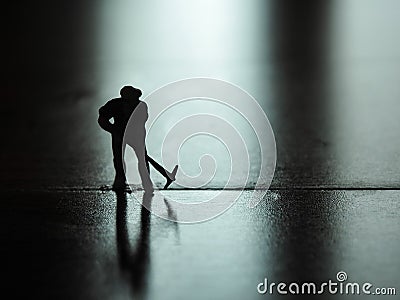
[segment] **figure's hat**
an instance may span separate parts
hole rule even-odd
[[[132,86],[125,86],[120,90],[120,94],[122,98],[133,99],[137,99],[141,97],[142,95],[142,91],[139,89],[135,88]]]

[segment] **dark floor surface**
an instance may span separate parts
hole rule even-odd
[[[3,291],[13,293],[3,299],[22,297],[44,299],[233,299],[274,298],[269,295],[257,295],[257,284],[266,277],[273,282],[328,281],[344,270],[352,282],[372,282],[376,287],[394,287],[400,292],[400,109],[400,43],[397,34],[400,27],[399,1],[326,1],[326,5],[316,1],[224,2],[216,7],[210,0],[188,5],[175,0],[165,4],[119,1],[55,1],[15,3],[6,6],[4,69],[2,82],[0,172],[2,190],[0,228]],[[181,225],[145,213],[131,194],[118,199],[112,191],[100,191],[100,186],[111,183],[113,175],[109,137],[97,126],[97,109],[108,99],[116,96],[120,87],[127,83],[138,84],[146,94],[168,82],[192,76],[206,76],[229,80],[250,92],[259,102],[268,116],[275,134],[277,149],[277,167],[270,191],[256,208],[250,209],[246,204],[249,191],[245,193],[233,207],[220,217],[198,225]],[[173,185],[169,195],[184,201],[207,199],[209,190],[186,191]],[[368,296],[369,299],[397,299],[393,296]],[[352,299],[348,296],[334,295],[333,299]],[[156,186],[163,183],[155,176]]]

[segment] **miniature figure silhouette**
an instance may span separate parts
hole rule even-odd
[[[165,190],[175,179],[178,166],[176,165],[172,172],[169,172],[148,155],[145,144],[146,131],[145,124],[148,118],[148,109],[146,103],[139,99],[142,94],[141,90],[130,86],[124,86],[120,91],[120,98],[115,98],[109,101],[99,109],[99,113],[98,122],[101,128],[112,134],[112,142],[113,160],[115,171],[115,177],[113,185],[113,190],[124,189],[128,188],[127,187],[124,165],[125,167],[124,156],[126,144],[132,147],[137,157],[138,163],[138,169],[144,190],[150,193],[154,191],[152,182],[150,178],[150,172],[149,163],[162,175],[166,178],[167,181],[164,187]],[[129,122],[129,136],[124,138],[125,130]],[[109,122],[113,117],[114,123]]]

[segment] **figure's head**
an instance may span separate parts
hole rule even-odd
[[[129,99],[139,99],[141,96],[142,95],[142,91],[139,89],[135,88],[132,86],[125,86],[120,90],[120,94],[122,98]]]

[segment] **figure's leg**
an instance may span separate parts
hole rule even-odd
[[[124,169],[124,152],[125,148],[123,144],[123,140],[120,136],[112,135],[112,144],[113,160],[115,172],[115,178],[113,186],[116,187],[123,187],[125,186],[126,180]]]
[[[142,184],[143,187],[146,192],[153,192],[154,190],[152,181],[151,181],[149,173],[147,169],[146,163],[146,159],[145,148],[143,147],[138,146],[133,148],[136,154],[138,161],[138,168],[139,174],[141,178]]]

